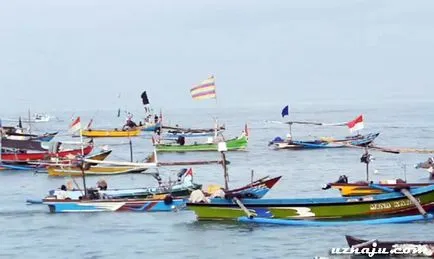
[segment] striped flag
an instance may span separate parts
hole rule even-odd
[[[203,81],[198,85],[192,88],[190,91],[192,98],[196,100],[211,99],[216,98],[216,91],[215,80],[214,76],[212,76],[207,79]]]

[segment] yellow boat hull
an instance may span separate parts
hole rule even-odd
[[[138,128],[139,129],[127,130],[82,130],[82,135],[86,137],[93,137],[91,138],[100,137],[129,137],[138,136],[141,134],[141,130]]]
[[[359,196],[372,195],[384,193],[381,190],[377,189],[370,188],[369,186],[365,186],[359,185],[361,186],[351,185],[335,185],[331,188],[339,190],[341,194],[341,196],[345,197],[352,196]]]
[[[87,176],[92,175],[114,175],[121,174],[138,173],[142,172],[146,170],[146,168],[142,168],[125,166],[95,166],[88,169],[84,170],[84,174]],[[47,168],[48,174],[50,176],[60,177],[64,177],[68,176],[77,177],[82,176],[82,172],[80,168],[76,167],[51,166]]]

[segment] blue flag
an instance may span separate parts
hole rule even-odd
[[[283,108],[281,114],[283,119],[284,116],[288,116],[289,114],[289,105],[288,105]]]

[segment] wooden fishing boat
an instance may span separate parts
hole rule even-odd
[[[349,136],[343,139],[323,138],[317,140],[309,141],[299,141],[290,139],[286,140],[278,137],[269,142],[269,146],[271,146],[275,149],[290,149],[295,150],[312,149],[335,148],[342,148],[356,146],[365,146],[371,144],[379,135],[379,133],[371,133],[366,135],[361,135]]]
[[[139,125],[138,127],[141,131],[150,132],[154,132],[161,127],[161,123],[157,122],[158,123],[146,123],[143,125]]]
[[[225,126],[218,126],[220,127],[206,129],[206,128],[201,129],[185,128],[176,127],[162,126],[162,129],[166,131],[162,136],[163,139],[170,139],[175,140],[179,138],[180,137],[188,138],[197,137],[209,137],[213,136],[220,135],[224,132],[225,128]]]
[[[174,196],[172,192],[155,195],[150,199],[124,199],[123,197],[132,197],[128,194],[130,191],[120,191],[124,193],[119,196],[107,196],[101,195],[100,191],[96,190],[91,190],[91,199],[72,200],[73,199],[55,196],[48,196],[42,200],[42,204],[48,205],[50,212],[56,213],[65,212],[88,212],[131,211],[144,212],[167,211],[177,210],[185,208],[187,200],[185,197],[179,196]],[[262,198],[277,182],[281,177],[270,178],[272,179],[263,178],[243,187],[225,192],[231,197],[242,197]],[[114,198],[116,197],[121,197],[123,198]]]
[[[84,155],[88,155],[93,149],[93,141],[91,141],[82,149],[81,148],[75,149],[70,149],[58,151],[54,150],[55,151],[32,152],[22,151],[6,153],[1,153],[1,160],[4,162],[24,162],[39,161],[43,160],[45,161],[51,158],[66,158],[71,156],[73,157],[82,154],[82,151]]]
[[[416,241],[412,240],[404,241],[380,241],[376,239],[368,240],[364,239],[360,239],[352,236],[346,235],[346,239],[348,246],[354,250],[357,249],[357,251],[362,251],[362,249],[366,250],[370,252],[375,251],[378,256],[384,255],[388,255],[393,256],[402,254],[406,256],[429,257],[434,257],[434,241]],[[407,254],[402,252],[407,251]],[[367,253],[364,254],[367,255]]]
[[[280,219],[257,217],[253,216],[249,217],[246,216],[238,218],[237,219],[238,222],[254,224],[278,225],[287,226],[314,226],[329,227],[355,225],[369,225],[392,224],[397,224],[419,222],[432,222],[434,218],[434,214],[427,214],[425,215],[397,216],[391,216],[379,218],[358,219],[354,220],[343,219],[343,220],[336,219],[330,220],[310,220],[288,219]]]
[[[122,198],[126,199],[149,198],[163,198],[169,194],[175,197],[186,197],[194,190],[202,188],[202,185],[193,182],[193,170],[191,169],[181,169],[177,175],[177,181],[162,182],[162,180],[158,173],[152,174],[158,182],[158,186],[154,187],[133,188],[123,189],[107,189],[107,184],[105,181],[106,187],[98,190],[98,193],[103,197],[113,199]],[[69,198],[73,200],[78,200],[82,198],[83,194],[83,189],[74,189],[68,190],[68,187],[63,185],[60,189],[50,190],[48,196],[58,199],[64,199]],[[42,199],[38,200],[29,200],[29,203],[41,203]]]
[[[188,208],[196,213],[198,220],[233,220],[246,215],[245,212],[247,210],[253,214],[263,218],[302,219],[316,220],[319,219],[350,219],[359,218],[382,217],[393,215],[414,215],[420,213],[417,208],[402,192],[393,192],[384,194],[355,197],[329,198],[289,199],[262,199],[258,200],[250,199],[242,199],[241,201],[246,210],[245,210],[237,203],[233,200],[227,199],[213,199],[208,203],[187,203]],[[426,211],[434,210],[434,185],[410,189],[410,194],[415,197]]]
[[[326,184],[322,189],[325,190],[332,189],[336,189],[340,191],[341,196],[346,197],[355,196],[374,195],[378,194],[385,193],[385,191],[381,189],[372,187],[373,182],[364,181],[360,181],[352,183],[348,183],[348,177],[342,174],[336,182]],[[416,188],[430,185],[431,183],[407,183],[403,180],[399,179],[392,180],[380,181],[377,183],[375,185],[393,189],[398,188],[403,184],[405,184],[411,188]]]
[[[64,158],[57,158],[49,160],[39,161],[27,161],[23,162],[23,161],[6,162],[2,161],[0,164],[0,168],[5,169],[11,170],[32,171],[36,171],[39,173],[46,172],[46,168],[50,166],[59,165],[63,165],[65,166],[71,163],[76,158],[72,159],[68,156]],[[99,153],[87,156],[86,158],[97,161],[102,161],[108,157],[112,150],[106,150]],[[90,165],[96,165],[96,163],[90,163]]]
[[[357,182],[355,183],[333,183],[329,184],[332,189],[336,189],[340,191],[340,194],[344,197],[356,196],[373,195],[385,193],[384,191],[376,188],[372,188],[368,182]],[[381,182],[377,185],[393,189],[400,186],[398,183],[381,183]],[[405,183],[412,188],[416,188],[430,185],[431,183]]]
[[[171,211],[181,209],[185,204],[185,199],[181,198],[171,198],[171,195],[164,199],[93,199],[77,201],[68,199],[62,200],[48,198],[43,200],[43,204],[48,206],[51,213],[83,212],[107,212],[124,211],[147,212],[154,212]]]
[[[96,175],[94,176],[109,175],[127,174],[136,173],[140,173],[147,170],[147,168],[138,167],[120,166],[91,166],[85,169],[84,174],[88,176]],[[79,167],[61,166],[49,166],[47,169],[49,176],[58,177],[64,177],[68,176],[75,177],[82,177],[82,171]]]
[[[90,129],[82,130],[82,135],[86,137],[90,137],[94,138],[99,137],[131,137],[138,136],[142,133],[140,128],[136,128],[134,129],[121,130],[115,129],[111,130],[101,129]]]
[[[165,133],[161,134],[161,139],[166,140],[178,140],[180,136],[181,137],[189,139],[192,138],[197,138],[212,137],[216,134],[213,132],[187,132],[173,133],[167,132],[169,133]],[[222,132],[223,131],[218,131],[217,134],[221,134]]]
[[[155,144],[156,152],[180,152],[201,151],[218,151],[218,143],[203,143],[183,144],[183,142],[177,141],[177,143],[169,144]],[[232,151],[243,150],[247,148],[248,141],[248,137],[244,135],[240,136],[241,137],[230,139],[225,141],[227,146],[228,151]]]
[[[13,140],[22,140],[39,141],[48,142],[52,140],[58,133],[58,132],[49,133],[45,133],[40,135],[31,134],[21,133],[13,132],[15,133],[8,133],[4,135],[4,139]]]

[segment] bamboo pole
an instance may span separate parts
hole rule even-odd
[[[241,201],[236,197],[235,196],[232,200],[246,213],[247,217],[251,219],[255,216],[256,216],[256,214],[249,211]]]
[[[406,189],[401,189],[400,192],[406,196],[416,207],[418,209],[422,216],[426,217],[427,216],[427,212],[424,210],[422,206],[416,198]]]

